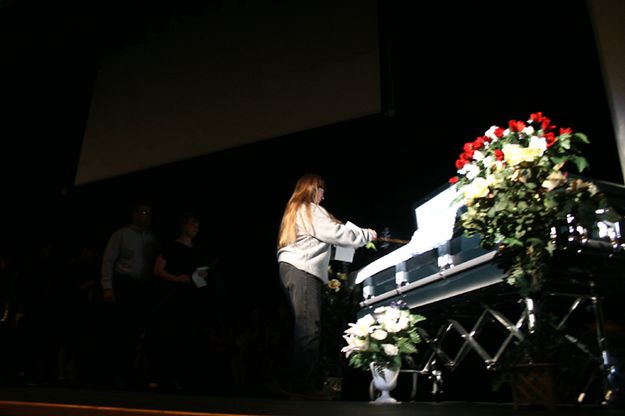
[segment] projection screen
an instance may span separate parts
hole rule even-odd
[[[197,16],[184,16],[174,20],[168,30],[150,34],[144,43],[126,46],[122,50],[103,59],[95,85],[74,185],[81,185],[292,133],[378,113],[381,109],[380,70],[377,0],[336,0],[327,2],[315,0],[245,2],[227,0]]]

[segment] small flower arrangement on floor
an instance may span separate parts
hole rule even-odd
[[[349,328],[344,331],[344,338],[347,344],[342,350],[352,367],[369,371],[371,362],[378,366],[398,370],[401,366],[402,355],[417,353],[416,345],[421,342],[421,338],[417,332],[417,323],[426,320],[423,316],[411,313],[404,303],[397,302],[387,306],[382,306],[375,309],[370,313],[358,319],[356,323],[349,323]]]

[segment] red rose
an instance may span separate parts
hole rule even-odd
[[[522,121],[516,121],[512,120],[510,121],[509,122],[509,127],[510,131],[515,132],[519,132],[523,130],[526,126],[524,122]]]
[[[473,145],[474,149],[478,150],[484,147],[484,143],[486,142],[486,138],[484,137],[478,137],[473,143]]]
[[[546,140],[547,147],[551,147],[557,140],[557,138],[553,132],[549,132],[544,135],[544,136]]]

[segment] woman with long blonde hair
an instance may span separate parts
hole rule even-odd
[[[315,367],[318,359],[320,335],[320,306],[321,292],[323,285],[328,283],[328,270],[332,246],[349,246],[357,248],[377,239],[377,233],[373,230],[358,227],[352,224],[343,224],[319,205],[324,200],[325,186],[324,180],[319,175],[309,174],[301,177],[297,182],[283,214],[278,237],[278,250],[277,254],[280,278],[289,303],[294,320],[293,340],[294,346],[292,361],[292,391],[306,395],[315,394],[318,390],[313,379]]]

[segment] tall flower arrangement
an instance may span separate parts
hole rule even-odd
[[[321,350],[319,368],[321,375],[327,377],[341,375],[343,361],[340,352],[342,341],[342,332],[347,322],[354,317],[358,309],[358,303],[353,285],[350,283],[346,265],[338,262],[329,268],[329,281],[322,290],[321,308],[322,312],[321,325]]]
[[[540,289],[545,281],[548,261],[557,246],[556,235],[559,230],[573,222],[581,226],[590,227],[594,220],[596,210],[605,205],[605,199],[593,183],[570,175],[567,170],[573,167],[581,174],[589,165],[579,149],[579,145],[589,143],[586,136],[567,127],[558,127],[547,117],[540,112],[531,114],[527,121],[511,120],[505,128],[494,125],[473,141],[465,143],[462,152],[456,162],[457,175],[450,179],[450,183],[455,184],[467,208],[460,218],[466,235],[480,234],[482,246],[486,248],[498,247],[501,253],[507,254],[511,262],[506,275],[507,282],[519,288],[524,296]]]

